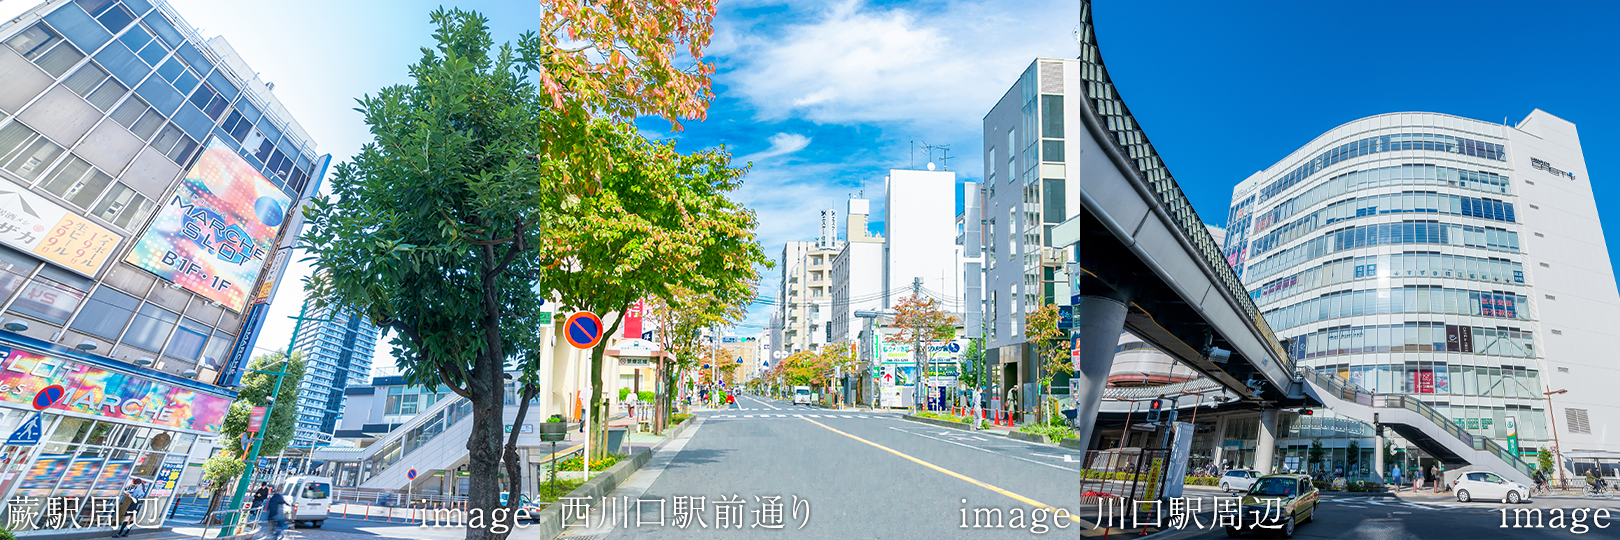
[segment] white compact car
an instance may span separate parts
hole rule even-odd
[[[1256,471],[1248,469],[1233,469],[1226,472],[1219,480],[1219,486],[1223,491],[1230,492],[1234,491],[1241,492],[1245,492],[1249,490],[1255,481],[1260,476]]]
[[[1466,473],[1454,481],[1452,488],[1459,502],[1468,502],[1473,499],[1498,500],[1513,504],[1529,500],[1531,496],[1531,490],[1528,486],[1508,480],[1499,475],[1489,472],[1476,471]]]

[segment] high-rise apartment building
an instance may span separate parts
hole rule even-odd
[[[41,417],[44,440],[74,440],[74,445],[18,448],[10,457],[15,474],[0,482],[0,499],[41,501],[9,506],[9,512],[39,513],[42,501],[116,496],[132,476],[161,484],[182,474],[193,442],[219,433],[244,361],[254,353],[253,340],[275,289],[291,246],[303,226],[297,205],[316,188],[330,158],[316,154],[314,142],[221,36],[205,40],[162,0],[73,0],[10,8],[0,26],[0,323],[0,363],[15,388],[65,387],[67,394]],[[34,414],[28,395],[0,392],[0,430],[13,430]],[[150,495],[163,499],[173,492],[161,487]],[[48,533],[19,529],[18,535]]]
[[[381,333],[370,321],[350,311],[318,307],[306,300],[305,320],[296,337],[294,350],[304,354],[307,369],[299,388],[294,445],[304,446],[329,443],[343,409],[344,390],[348,387],[369,384],[376,345]]]
[[[1472,433],[1515,444],[1524,455],[1559,445],[1567,455],[1620,451],[1620,442],[1607,427],[1620,411],[1608,383],[1620,378],[1620,371],[1606,357],[1614,342],[1610,322],[1620,319],[1620,301],[1577,131],[1572,123],[1537,109],[1514,126],[1431,113],[1396,113],[1360,119],[1335,128],[1234,188],[1225,252],[1268,321],[1301,365],[1337,373],[1374,392],[1411,394],[1426,402]]]

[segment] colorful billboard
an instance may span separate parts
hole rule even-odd
[[[131,250],[126,261],[240,313],[256,291],[251,290],[267,258],[276,248],[275,242],[292,200],[218,139],[211,139],[204,151]]]
[[[0,242],[23,251],[32,253],[81,274],[94,275],[103,265],[124,238],[59,205],[11,184],[0,185]]]
[[[25,350],[0,347],[0,401],[30,404],[39,390],[53,384],[62,385],[67,394],[48,410],[65,410],[118,420],[146,423],[212,433],[219,433],[231,399],[178,387],[126,374],[106,370],[66,359],[44,356]]]

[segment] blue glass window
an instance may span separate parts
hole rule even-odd
[[[154,11],[146,16],[143,20],[147,26],[151,28],[153,32],[171,48],[178,46],[180,43],[184,43],[184,39],[171,23],[158,12]]]
[[[136,26],[118,38],[132,51],[139,50],[151,41],[154,37],[141,26]]]
[[[45,21],[83,51],[95,51],[112,38],[111,34],[75,3],[62,6],[44,17]]]
[[[106,47],[95,56],[95,60],[106,68],[109,72],[127,85],[134,85],[141,81],[150,71],[149,67],[136,58],[134,54],[120,42]]]
[[[97,20],[111,32],[116,33],[127,27],[135,21],[135,15],[127,8],[119,3],[112,3],[104,7],[101,12],[94,14]]]

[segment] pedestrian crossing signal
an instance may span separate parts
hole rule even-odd
[[[1155,399],[1150,402],[1150,407],[1147,413],[1147,421],[1151,423],[1159,421],[1160,415],[1163,405],[1163,399]]]

